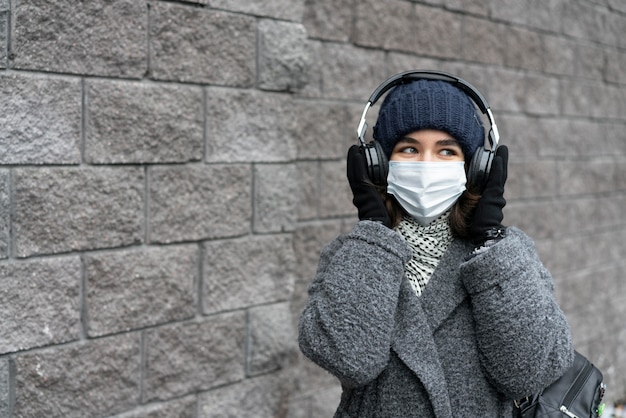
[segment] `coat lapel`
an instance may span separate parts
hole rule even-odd
[[[399,295],[392,347],[399,357],[418,377],[427,391],[437,417],[452,417],[447,385],[433,336],[434,332],[441,324],[468,295],[461,283],[459,275],[459,261],[471,249],[460,240],[454,240],[442,258],[438,266],[421,296],[417,297],[407,279],[403,280]]]
[[[464,259],[465,255],[469,254],[472,248],[470,244],[458,239],[454,239],[447,250],[442,257],[438,265],[419,299],[419,302],[425,313],[432,331],[434,333],[442,323],[468,295],[460,279],[460,263]]]

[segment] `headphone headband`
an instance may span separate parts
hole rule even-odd
[[[491,127],[492,134],[488,135],[491,149],[495,149],[498,145],[499,139],[498,129],[489,105],[484,97],[476,88],[466,81],[458,77],[448,73],[438,71],[426,70],[413,70],[397,74],[389,78],[376,88],[369,98],[361,117],[357,130],[357,136],[362,145],[365,145],[365,133],[367,129],[366,115],[370,107],[378,101],[383,94],[392,88],[399,85],[423,79],[427,80],[442,81],[448,82],[460,89],[474,102],[483,114],[487,116]]]

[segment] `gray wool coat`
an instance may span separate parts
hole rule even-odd
[[[513,400],[534,392],[556,380],[573,362],[573,349],[568,324],[553,295],[553,281],[537,256],[533,242],[519,229],[509,228],[507,236],[488,250],[466,261],[473,248],[469,242],[457,238],[451,243],[421,296],[417,297],[405,276],[404,267],[411,256],[411,249],[397,233],[376,222],[362,221],[356,224],[352,231],[337,238],[322,250],[316,276],[310,286],[308,300],[300,319],[299,340],[301,351],[313,361],[336,376],[342,384],[343,392],[335,417],[383,417],[492,418],[513,416]]]

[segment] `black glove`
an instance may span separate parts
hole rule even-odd
[[[391,219],[386,209],[382,198],[372,182],[368,179],[365,156],[360,151],[358,145],[354,145],[349,148],[347,159],[347,176],[353,195],[353,204],[358,210],[358,215],[360,220],[369,220],[381,222],[386,226],[391,228]]]
[[[503,209],[506,203],[504,196],[504,186],[507,178],[508,150],[507,146],[499,146],[496,151],[492,164],[489,176],[483,193],[476,207],[473,221],[469,231],[471,240],[475,245],[479,246],[490,240],[497,240],[505,236],[506,229],[501,223],[503,219]]]

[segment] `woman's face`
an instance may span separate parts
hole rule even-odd
[[[442,162],[464,161],[464,155],[461,148],[456,140],[446,132],[432,129],[423,129],[411,133],[403,137],[395,144],[390,157],[391,161]]]

